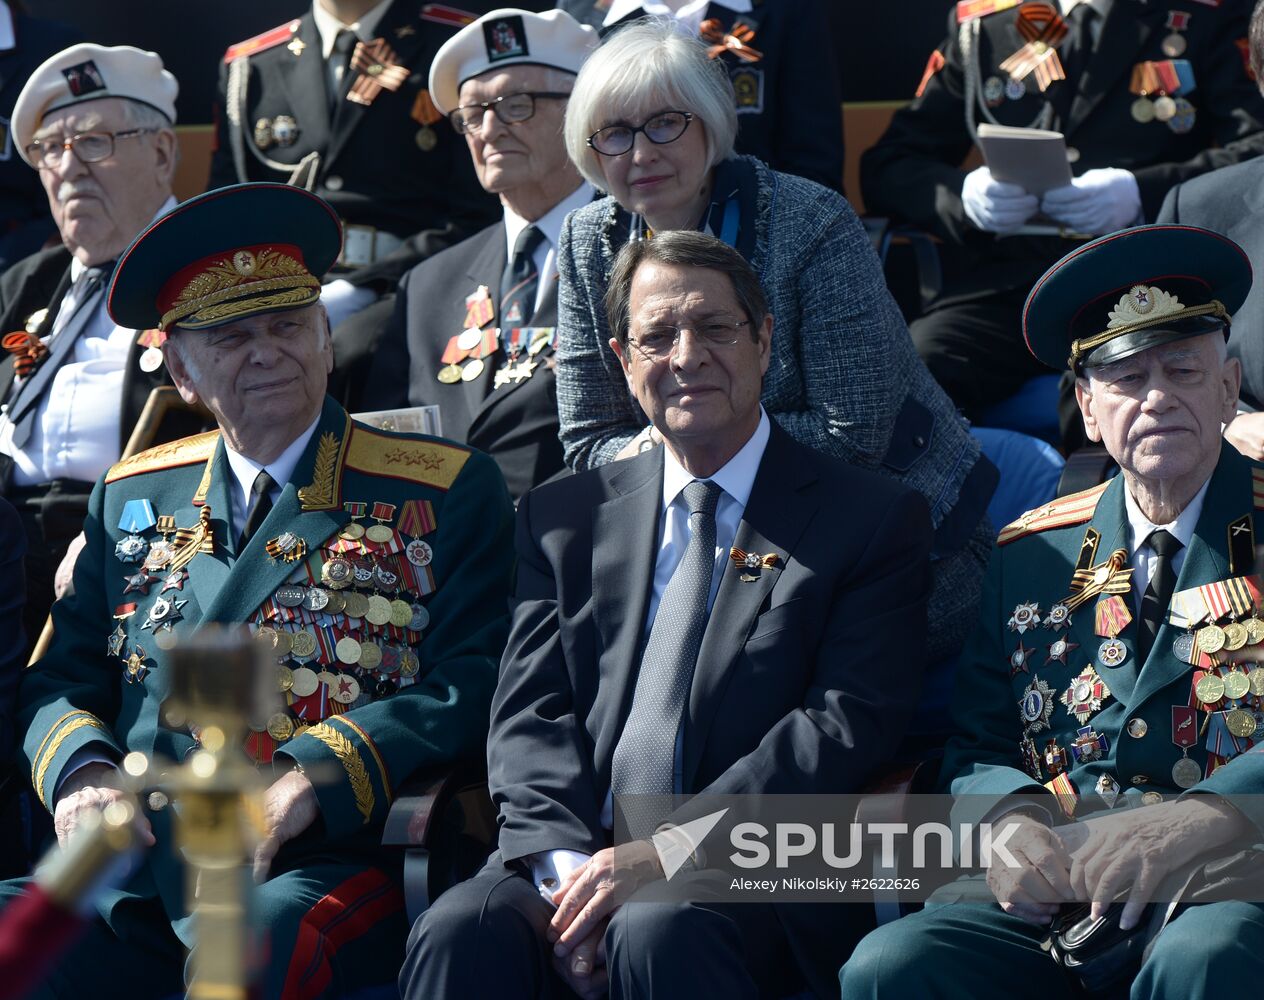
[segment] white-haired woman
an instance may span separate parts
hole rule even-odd
[[[580,471],[627,455],[658,441],[628,391],[614,352],[602,302],[614,257],[625,241],[669,229],[702,229],[741,251],[760,276],[776,326],[761,400],[770,416],[799,441],[858,465],[885,471],[927,496],[936,528],[935,583],[931,601],[930,656],[939,658],[956,652],[973,622],[992,533],[985,512],[996,478],[958,414],[918,358],[863,228],[844,197],[811,181],[773,171],[759,160],[731,154],[737,125],[731,83],[700,41],[680,33],[669,21],[646,20],[618,30],[590,57],[578,76],[566,115],[565,138],[569,154],[586,178],[611,195],[571,214],[563,230],[559,250],[559,342],[557,374],[561,437],[569,466]]]

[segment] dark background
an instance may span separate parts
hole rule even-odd
[[[208,4],[169,0],[26,0],[27,11],[36,16],[59,20],[77,26],[89,40],[105,44],[129,44],[159,52],[182,86],[177,108],[180,124],[192,125],[209,122],[220,60],[227,46],[286,22],[309,8],[302,0],[229,0]],[[929,52],[941,40],[951,2],[944,0],[897,0],[887,3],[870,3],[859,0],[822,0],[834,27],[845,103],[908,99],[915,88]],[[552,6],[550,0],[517,0],[517,5],[538,11]],[[511,0],[485,5],[470,2],[469,6],[483,9],[516,4]],[[449,0],[453,6],[463,7],[461,0]],[[764,0],[773,5],[781,0]]]

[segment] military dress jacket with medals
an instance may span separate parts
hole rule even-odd
[[[883,137],[861,158],[861,183],[867,210],[925,229],[959,249],[947,256],[943,301],[1016,288],[1024,293],[1051,263],[1074,246],[1058,236],[997,236],[977,229],[965,214],[960,195],[977,123],[995,122],[1004,126],[1053,128],[1065,134],[1073,175],[1108,166],[1130,170],[1137,179],[1144,221],[1154,220],[1172,184],[1264,152],[1264,99],[1243,63],[1251,0],[1215,0],[1211,3],[1176,0],[1112,0],[1104,16],[1096,16],[1100,35],[1078,71],[1072,63],[1067,80],[1053,80],[1042,93],[1033,72],[1017,82],[1000,66],[1025,45],[1017,21],[1045,0],[963,0],[949,13],[947,38],[931,55],[915,99],[896,113]],[[1133,92],[1133,77],[1141,64],[1170,62],[1179,47],[1183,63],[1179,91],[1182,113],[1168,120],[1139,121],[1132,112],[1138,101],[1153,109],[1153,99]]]
[[[86,546],[75,567],[75,593],[53,606],[56,638],[47,655],[26,672],[19,698],[19,730],[31,779],[41,802],[51,810],[68,760],[84,746],[116,760],[138,750],[164,762],[182,761],[197,744],[189,730],[166,727],[159,708],[171,686],[168,640],[186,638],[206,623],[248,623],[273,652],[284,709],[252,731],[242,750],[266,772],[282,773],[295,763],[326,778],[315,783],[321,821],[292,845],[295,849],[374,848],[395,790],[416,768],[481,754],[497,664],[507,633],[507,599],[512,563],[512,509],[498,471],[487,457],[440,438],[372,431],[327,399],[314,434],[270,513],[242,551],[236,552],[230,489],[237,488],[218,431],[182,440],[118,463],[100,480],[90,500]],[[159,845],[149,855],[157,886],[173,916],[179,913],[179,877],[158,878],[172,865],[169,809],[150,813]],[[163,542],[197,549],[181,570],[128,560],[130,552],[150,558]],[[175,523],[144,526],[144,503]],[[388,612],[380,626],[373,605]]]
[[[953,704],[954,734],[945,752],[940,781],[958,797],[953,818],[977,822],[1005,796],[1034,794],[1056,819],[1174,799],[1187,791],[1246,796],[1233,801],[1262,830],[1264,812],[1250,804],[1264,791],[1263,714],[1259,711],[1264,679],[1234,665],[1233,653],[1222,649],[1214,659],[1198,652],[1198,631],[1212,624],[1254,629],[1264,640],[1264,623],[1249,624],[1260,611],[1253,542],[1264,526],[1264,470],[1224,442],[1175,585],[1174,597],[1144,663],[1137,657],[1138,613],[1130,581],[1130,529],[1125,509],[1123,476],[1031,511],[1001,531],[984,583],[979,626],[961,658]],[[1249,719],[1254,735],[1230,731]]]
[[[374,394],[383,407],[439,405],[443,434],[489,454],[498,463],[514,500],[565,467],[559,438],[555,380],[553,364],[557,316],[557,279],[547,285],[533,315],[515,323],[500,315],[501,281],[508,257],[505,224],[501,222],[415,266],[401,281],[392,318],[379,343],[371,378]],[[476,328],[493,336],[461,362],[463,378],[438,377],[450,363],[445,360],[451,339]],[[482,299],[486,313],[472,315],[468,298]]]
[[[372,76],[347,68],[337,100],[329,100],[326,64],[312,12],[229,48],[221,65],[215,145],[208,188],[253,180],[288,182],[304,158],[319,158],[313,182],[304,176],[293,180],[327,200],[346,223],[376,227],[404,240],[423,231],[435,231],[425,245],[432,248],[456,242],[495,220],[500,210],[496,200],[479,186],[464,142],[433,106],[426,86],[430,64],[439,47],[479,13],[444,4],[394,0],[373,33],[388,47],[381,64],[386,70]],[[346,93],[366,78],[394,84],[365,94],[366,104],[347,98]],[[397,263],[389,277],[392,283],[420,257],[413,252]],[[233,114],[241,113],[234,138],[227,110],[230,96],[236,99]],[[234,143],[241,143],[241,168],[235,162]],[[238,78],[230,95],[230,76]]]
[[[703,20],[703,39],[728,71],[734,90],[739,129],[735,144],[736,151],[759,158],[778,171],[801,176],[842,192],[844,142],[835,48],[822,0],[752,0],[749,10],[737,11],[719,2],[708,3]],[[613,24],[605,25],[610,0],[559,0],[556,6],[605,35],[645,15],[641,6]]]

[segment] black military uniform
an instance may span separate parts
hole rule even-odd
[[[426,89],[430,63],[436,51],[455,31],[479,15],[443,4],[396,0],[377,24],[374,41],[386,46],[374,59],[388,70],[373,77],[354,68],[354,52],[330,57],[353,60],[342,76],[341,93],[330,98],[320,38],[312,12],[228,49],[221,67],[216,149],[211,163],[210,188],[247,180],[290,181],[309,188],[329,202],[348,226],[348,260],[363,260],[354,253],[377,229],[401,240],[421,236],[411,248],[394,255],[385,270],[378,254],[372,272],[385,289],[417,260],[423,241],[429,252],[458,241],[496,218],[499,206],[478,184],[464,144],[433,107]],[[375,92],[367,82],[376,79],[386,84]],[[355,90],[368,104],[347,98]]]
[[[996,236],[973,227],[959,197],[977,123],[1054,128],[1065,133],[1073,174],[1104,167],[1127,168],[1136,178],[1145,220],[1154,220],[1168,189],[1181,180],[1264,152],[1264,102],[1243,64],[1250,0],[1152,0],[1094,0],[1098,26],[1088,28],[1095,41],[1078,52],[1071,50],[1071,30],[1059,47],[1068,79],[1052,82],[1042,95],[1032,74],[1019,84],[999,67],[1025,43],[1017,24],[1036,3],[1013,4],[1011,0],[963,0],[949,17],[949,37],[931,57],[919,97],[896,114],[883,138],[862,158],[862,184],[867,210],[927,229],[945,241],[943,293],[909,329],[927,366],[967,415],[1016,391],[1027,377],[1048,371],[1026,352],[1020,334],[1022,303],[1035,280],[1074,244],[1064,237]],[[1171,119],[1142,121],[1145,112],[1131,86],[1139,65],[1180,59],[1180,73],[1191,83],[1168,96],[1181,108]],[[1145,101],[1152,113],[1157,107],[1152,93]]]
[[[750,11],[739,13],[719,3],[709,3],[703,24],[705,40],[726,46],[722,54],[735,90],[739,127],[735,150],[761,158],[776,170],[796,174],[841,191],[844,153],[841,111],[833,42],[820,0],[753,0]],[[561,0],[555,5],[604,33],[645,14],[639,9],[608,28],[603,26],[610,5],[608,0]],[[717,31],[707,31],[707,20],[719,22]],[[752,59],[739,56],[738,41]]]
[[[501,282],[508,255],[503,221],[417,266],[402,280],[395,302],[395,312],[378,348],[371,380],[374,396],[385,407],[436,404],[441,408],[442,434],[488,453],[498,463],[514,500],[564,468],[558,425],[553,357],[557,309],[557,281],[550,281],[532,318],[515,333],[512,322],[494,314],[482,327],[487,330],[501,326],[500,347],[485,359],[462,360],[467,365],[479,362],[468,380],[453,376],[447,348],[452,337],[462,331],[467,321],[467,296],[477,296],[480,288],[487,288],[487,303],[501,303]],[[506,348],[517,350],[516,363],[510,364]]]

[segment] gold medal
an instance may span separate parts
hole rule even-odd
[[[339,531],[339,536],[345,540],[357,540],[363,537],[365,530],[363,526],[353,520]]]
[[[457,345],[460,350],[467,352],[472,351],[480,346],[482,339],[482,330],[476,327],[470,327],[462,331],[457,337]]]
[[[319,685],[316,673],[308,667],[300,667],[292,671],[292,682],[291,693],[298,698],[306,697],[316,692]]]
[[[359,684],[355,677],[349,674],[338,675],[337,682],[331,688],[331,697],[340,704],[349,705],[355,702],[360,695],[361,689]]]
[[[278,631],[275,636],[274,649],[278,657],[288,656],[292,651],[294,638],[293,634],[285,631]]]
[[[1226,638],[1224,630],[1213,624],[1199,629],[1196,635],[1199,650],[1210,655],[1216,653],[1225,647]]]
[[[350,636],[345,636],[336,643],[336,655],[339,661],[349,666],[358,663],[361,652],[361,643]]]
[[[395,599],[390,602],[390,615],[389,622],[393,627],[402,628],[408,626],[412,620],[413,614],[411,605],[403,600]]]
[[[350,585],[354,580],[354,571],[351,563],[341,558],[335,557],[324,562],[321,568],[321,581],[324,586],[335,590],[339,590]],[[365,533],[362,526],[353,523],[348,525],[339,532],[345,537],[351,528],[358,529],[354,537],[358,539]]]
[[[424,126],[417,131],[415,138],[416,144],[420,150],[427,153],[434,150],[438,143],[438,139],[435,130],[428,126]]]
[[[1233,622],[1223,627],[1225,638],[1224,648],[1229,651],[1236,651],[1244,647],[1247,642],[1247,630],[1243,623]]]
[[[1175,100],[1169,96],[1164,95],[1158,98],[1153,102],[1154,106],[1154,116],[1158,121],[1165,122],[1170,120],[1176,115],[1177,109]]]
[[[387,524],[378,523],[367,528],[364,535],[371,541],[377,544],[383,544],[388,543],[394,538],[394,530]]]
[[[279,691],[285,692],[290,691],[293,687],[293,674],[289,667],[282,665],[277,668],[277,687]]]
[[[1195,689],[1195,693],[1200,702],[1207,705],[1217,704],[1225,694],[1225,685],[1221,678],[1213,674],[1207,674],[1198,681]]]
[[[468,362],[461,371],[460,376],[461,380],[467,382],[471,382],[478,378],[483,372],[485,368],[485,364],[481,358],[475,358]]]
[[[314,656],[317,650],[317,641],[315,636],[311,631],[304,630],[293,634],[292,641],[292,652],[295,658],[304,660]]]
[[[1247,674],[1239,669],[1232,669],[1222,677],[1225,696],[1231,700],[1237,700],[1246,696],[1250,690],[1250,682]]]
[[[317,675],[318,682],[328,688],[332,691],[336,685],[338,680],[338,675],[327,669],[322,669]]]
[[[343,594],[335,590],[327,591],[328,595],[328,602],[325,610],[325,614],[334,615],[342,614],[345,610],[346,604],[346,599]]]
[[[379,595],[372,595],[367,600],[368,607],[363,617],[374,626],[385,626],[391,619],[391,608],[390,601]]]
[[[400,652],[399,669],[400,675],[404,677],[412,677],[417,675],[420,666],[419,659],[415,651],[407,647],[403,647]]]
[[[444,384],[453,384],[462,380],[462,369],[457,364],[450,364],[440,369],[436,376],[437,380]]]
[[[374,670],[382,664],[383,654],[381,649],[376,643],[370,642],[366,642],[362,644],[360,658],[358,662],[360,667],[367,670]]]
[[[1132,102],[1130,108],[1130,112],[1133,119],[1139,123],[1144,124],[1152,122],[1155,118],[1155,111],[1154,104],[1148,97],[1142,96]]]
[[[1264,668],[1256,667],[1249,672],[1248,676],[1250,693],[1255,696],[1264,696]]]
[[[1232,709],[1226,716],[1226,725],[1232,735],[1238,738],[1247,738],[1254,734],[1256,727],[1255,717],[1251,713],[1241,709]]]
[[[345,595],[346,604],[345,613],[348,617],[355,618],[363,618],[367,612],[369,605],[368,598],[363,594],[356,592],[350,592]]]
[[[1257,617],[1252,616],[1243,623],[1247,631],[1248,643],[1253,644],[1257,644],[1264,640],[1264,622]]]
[[[1162,52],[1170,59],[1174,59],[1178,58],[1186,51],[1187,45],[1186,41],[1183,35],[1176,32],[1172,32],[1163,39],[1161,45]]]
[[[270,736],[279,742],[288,741],[294,734],[294,724],[288,715],[279,711],[268,719],[267,730]]]
[[[1201,778],[1201,770],[1196,762],[1188,757],[1183,757],[1173,765],[1171,772],[1174,784],[1183,789],[1191,788],[1198,783]]]

